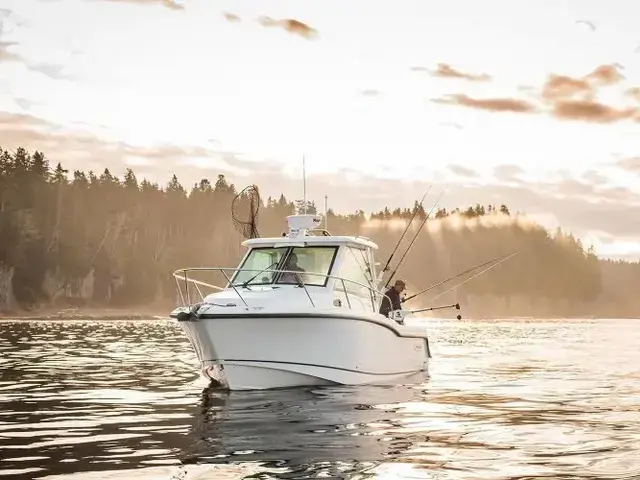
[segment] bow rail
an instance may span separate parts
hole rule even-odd
[[[199,287],[204,287],[219,291],[233,289],[246,308],[250,305],[240,291],[240,288],[246,288],[240,283],[234,284],[227,272],[232,272],[232,276],[238,272],[272,273],[276,274],[289,273],[302,276],[307,275],[314,277],[321,277],[334,281],[333,290],[344,293],[348,308],[352,309],[351,299],[347,285],[354,285],[361,289],[366,289],[373,311],[377,311],[381,301],[387,295],[371,286],[338,276],[313,272],[304,272],[280,269],[252,269],[217,267],[190,267],[177,270],[173,273],[181,302],[185,305],[191,305],[190,285],[194,287],[202,302],[206,296]],[[227,283],[224,288],[189,276],[189,272],[220,272],[225,278]],[[303,288],[312,307],[316,307],[312,297],[307,287],[327,288],[319,285],[307,285],[301,279],[299,286]],[[351,292],[351,296],[362,298],[364,297]],[[246,287],[258,286],[250,284]],[[339,284],[343,288],[336,288]],[[265,285],[273,285],[273,282]]]

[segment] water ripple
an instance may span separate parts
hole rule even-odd
[[[264,392],[222,392],[208,388],[196,372],[196,360],[183,334],[169,321],[43,322],[0,321],[0,478],[65,480],[76,479],[191,480],[208,478],[225,479],[349,478],[358,479],[630,479],[640,475],[640,333],[637,321],[586,321],[542,322],[435,322],[429,325],[434,356],[431,378],[416,377],[396,386],[305,388]]]

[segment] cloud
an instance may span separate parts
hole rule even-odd
[[[520,166],[511,164],[507,164],[505,165],[499,165],[494,168],[493,173],[494,177],[500,181],[505,182],[523,182],[517,177],[525,172]]]
[[[626,78],[620,73],[621,64],[607,64],[599,66],[593,71],[585,76],[584,79],[600,85],[614,85],[619,83]]]
[[[608,183],[608,178],[598,172],[594,170],[588,170],[582,174],[582,177],[590,183],[594,185],[603,185]]]
[[[585,200],[589,200],[595,194],[594,187],[592,184],[576,179],[570,178],[559,182],[550,184],[547,188],[552,193],[555,195],[581,197],[585,197]],[[610,197],[615,192],[608,192],[608,196]]]
[[[22,59],[18,54],[14,53],[9,50],[11,47],[17,45],[12,42],[8,42],[0,41],[0,62],[15,61],[21,61]]]
[[[633,87],[625,91],[626,95],[640,102],[640,87]]]
[[[617,85],[626,78],[620,73],[620,64],[606,64],[599,66],[586,75],[577,78],[561,75],[552,74],[544,84],[540,95],[543,102],[550,106],[550,114],[561,120],[574,120],[598,123],[612,123],[633,118],[640,115],[640,110],[637,106],[622,108],[610,106],[601,102],[596,99],[600,88]]]
[[[264,27],[271,28],[280,28],[292,34],[297,35],[308,40],[319,38],[319,32],[314,28],[296,19],[276,19],[266,16],[262,16],[257,19],[258,23]],[[242,21],[241,17],[233,13],[227,12],[223,12],[224,18],[229,22],[234,23],[238,23]],[[373,92],[373,90],[367,90],[364,92]]]
[[[565,75],[550,74],[535,96],[536,102],[514,98],[499,98],[479,99],[470,97],[464,94],[451,94],[441,98],[432,100],[437,103],[455,105],[493,112],[542,113],[564,121],[579,121],[608,124],[626,120],[634,120],[640,122],[640,105],[612,106],[598,100],[598,94],[602,88],[616,86],[626,79],[620,71],[621,66],[617,64],[607,64],[599,66],[589,73],[581,77],[572,77]],[[622,96],[634,98],[640,104],[640,88],[635,87],[626,90]],[[524,92],[525,86],[518,89]]]
[[[563,120],[578,120],[590,122],[605,123],[612,123],[632,118],[640,113],[638,107],[633,107],[622,109],[618,109],[595,101],[561,100],[554,104],[553,109],[553,115],[557,118]]]
[[[33,101],[28,99],[18,97],[14,97],[13,100],[20,108],[24,110],[28,110],[37,103]]]
[[[13,13],[9,10],[5,9],[0,9],[0,62],[16,61],[20,61],[22,60],[21,56],[11,51],[11,48],[17,45],[15,42],[11,42],[3,40],[3,38],[7,32],[5,18],[9,17]]]
[[[53,79],[69,79],[73,78],[62,73],[66,66],[45,62],[30,62],[22,56],[9,50],[19,44],[15,42],[3,41],[2,38],[7,32],[5,23],[3,23],[3,17],[7,17],[13,13],[5,9],[0,9],[0,62],[7,61],[19,62],[24,64],[29,70],[40,73]]]
[[[185,10],[184,6],[174,0],[102,0],[100,1],[119,3],[127,3],[139,5],[150,5],[163,6],[169,9],[179,11]]]
[[[496,112],[531,113],[536,111],[536,107],[531,103],[523,100],[508,98],[496,98],[476,99],[463,94],[454,94],[436,99],[432,99],[432,102],[437,103],[462,106],[477,109]]]
[[[31,115],[6,112],[0,112],[0,147],[7,149],[22,147],[32,151],[37,150],[44,152],[54,164],[60,161],[68,165],[68,169],[92,169],[101,171],[106,167],[113,169],[115,174],[123,170],[130,164],[146,164],[146,172],[155,175],[181,163],[186,159],[200,161],[198,166],[219,169],[230,173],[236,168],[246,167],[247,162],[242,160],[236,152],[216,150],[197,146],[161,145],[149,147],[134,146],[125,143],[105,140],[86,130],[76,130],[61,126]]]
[[[238,15],[231,13],[227,12],[223,12],[223,15],[226,20],[233,23],[236,23],[241,21],[241,19]]]
[[[280,28],[288,32],[306,39],[310,40],[318,38],[319,32],[314,28],[300,21],[293,19],[283,19],[277,20],[266,16],[262,16],[256,21],[265,27],[273,27]]]
[[[411,70],[416,71],[422,71],[427,72],[436,77],[447,78],[455,78],[479,82],[492,80],[491,76],[487,74],[476,74],[466,73],[456,69],[445,63],[439,63],[436,70],[432,70],[425,67],[411,67]]]
[[[450,171],[459,176],[464,177],[474,178],[479,176],[478,172],[472,169],[459,165],[448,165],[447,167]]]
[[[577,79],[566,76],[551,74],[542,88],[541,95],[542,99],[552,102],[559,99],[582,98],[593,98],[594,93],[592,87],[589,82],[583,79]]]
[[[619,71],[620,66],[617,64],[607,64],[599,66],[591,72],[585,76],[576,78],[563,75],[551,74],[543,86],[541,94],[542,99],[549,102],[560,100],[578,99],[583,100],[593,100],[597,93],[599,87],[616,85],[626,78]]]
[[[0,133],[5,129],[13,127],[17,128],[30,127],[39,127],[45,125],[49,125],[49,122],[30,115],[7,112],[0,112],[0,128],[1,126]]]
[[[635,173],[640,174],[640,156],[636,156],[638,157],[634,157],[626,158],[622,159],[617,162],[617,166],[622,169],[631,172]]]
[[[40,73],[52,79],[59,80],[66,80],[71,79],[74,77],[64,74],[63,72],[66,67],[63,65],[47,63],[26,62],[27,67],[32,71]]]

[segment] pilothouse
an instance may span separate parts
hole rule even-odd
[[[282,289],[292,295],[291,287],[303,290],[308,301],[313,306],[322,305],[323,301],[333,305],[341,305],[343,301],[359,303],[359,299],[366,298],[369,308],[375,304],[375,277],[373,251],[378,247],[366,237],[331,236],[326,230],[313,229],[321,220],[320,215],[294,215],[287,218],[290,227],[289,234],[282,237],[249,239],[242,244],[250,249],[231,279],[232,286],[252,291],[261,286],[261,291]],[[263,297],[263,301],[267,301],[267,297]]]

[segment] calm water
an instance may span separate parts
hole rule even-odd
[[[429,324],[434,357],[430,379],[418,378],[405,385],[306,389],[270,392],[228,393],[208,390],[196,373],[196,359],[182,333],[171,322],[0,322],[0,478],[169,480],[271,478],[432,479],[637,478],[640,473],[640,321],[584,321],[542,323],[436,321]]]

